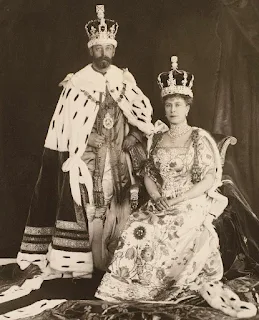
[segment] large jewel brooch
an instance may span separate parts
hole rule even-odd
[[[110,129],[113,128],[114,124],[114,121],[109,113],[107,112],[103,120],[103,125],[106,129]]]

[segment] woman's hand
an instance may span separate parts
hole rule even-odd
[[[158,211],[162,211],[167,209],[169,208],[169,204],[167,199],[164,197],[159,197],[156,199],[154,199],[155,206]]]
[[[88,145],[95,148],[99,148],[104,144],[105,140],[106,139],[102,136],[94,132],[90,134],[88,142]]]

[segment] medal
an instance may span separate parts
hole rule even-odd
[[[108,113],[110,112],[107,112],[103,120],[103,125],[106,129],[110,129],[113,128],[114,124],[114,122],[110,114]]]

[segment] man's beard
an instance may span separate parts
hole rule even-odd
[[[104,69],[109,67],[111,65],[112,61],[112,59],[106,56],[101,56],[103,57],[94,58],[93,61],[96,66],[100,69]]]

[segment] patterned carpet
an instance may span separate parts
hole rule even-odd
[[[16,309],[28,306],[38,301],[49,299],[66,299],[64,302],[50,309],[44,311],[37,315],[28,317],[21,316],[20,319],[31,320],[84,320],[88,319],[93,320],[103,319],[107,320],[116,319],[135,319],[158,320],[162,319],[187,320],[227,320],[234,319],[208,306],[204,300],[198,295],[176,305],[155,304],[143,303],[122,303],[116,304],[94,299],[94,292],[101,278],[101,274],[96,274],[92,280],[83,279],[82,280],[62,279],[45,281],[40,289],[32,292],[25,297],[4,303],[0,305],[0,319],[10,319],[6,313]],[[245,276],[226,282],[240,297],[243,300],[252,302],[259,306],[259,278],[251,276]],[[22,272],[15,264],[0,267],[0,292],[2,292],[15,282],[19,287],[27,277],[37,274],[38,270],[33,266]],[[259,314],[252,319],[259,319]],[[46,302],[41,303],[44,306]]]
[[[153,320],[167,319],[180,320],[196,320],[200,319],[207,320],[226,320],[235,319],[218,312],[218,311],[208,307],[197,306],[185,304],[173,306],[142,304],[119,304],[119,305],[107,303],[99,301],[81,301],[68,301],[50,310],[48,310],[36,316],[25,318],[27,320],[69,320],[67,319],[94,320],[104,319],[106,320],[117,319],[121,320],[125,319],[146,320],[152,319]],[[254,319],[259,319],[259,315],[253,318]]]

